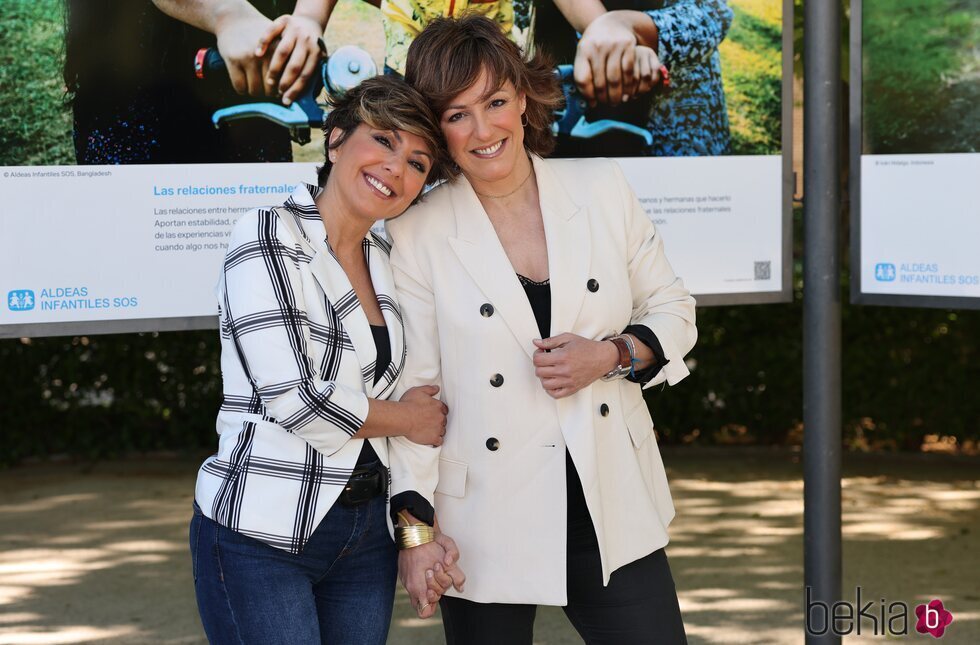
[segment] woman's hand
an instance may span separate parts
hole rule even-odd
[[[593,341],[571,333],[565,333],[545,339],[533,341],[537,348],[533,357],[536,375],[549,395],[557,399],[569,396],[589,385],[613,369],[617,363],[619,354],[617,348],[610,341]]]
[[[399,551],[398,556],[398,566],[399,578],[408,593],[414,608],[419,618],[425,619],[434,615],[438,605],[439,595],[428,588],[428,582],[425,572],[433,568],[435,564],[446,561],[448,557],[445,549],[436,541]]]
[[[466,578],[465,574],[458,565],[459,552],[453,539],[440,532],[435,535],[435,541],[445,549],[446,556],[445,561],[450,564],[445,565],[441,562],[435,562],[433,567],[426,570],[425,574],[429,591],[435,594],[437,598],[442,596],[450,587],[454,587],[457,591],[463,592]]]
[[[442,402],[434,397],[439,393],[439,387],[432,385],[414,387],[406,391],[399,400],[407,409],[404,418],[406,426],[404,436],[415,444],[437,446],[442,445],[447,423],[448,407]]]
[[[266,94],[273,95],[281,94],[283,104],[288,106],[291,102],[297,99],[312,78],[322,55],[318,42],[323,35],[323,29],[317,21],[308,17],[293,14],[280,16],[270,23],[258,42],[253,55],[259,58],[265,57],[274,42],[278,40],[268,64],[264,79],[264,89]]]
[[[408,593],[419,618],[425,619],[434,615],[440,596],[451,586],[462,592],[465,581],[465,576],[457,564],[459,552],[453,540],[441,533],[436,533],[435,541],[399,551],[398,567],[400,580]]]

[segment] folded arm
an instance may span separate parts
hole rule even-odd
[[[244,217],[234,228],[223,270],[222,332],[231,336],[240,363],[265,414],[286,430],[302,438],[320,452],[330,455],[343,447],[350,438],[403,435],[406,440],[440,444],[445,422],[445,405],[431,397],[438,391],[434,388],[407,393],[400,402],[368,399],[360,383],[349,384],[320,378],[310,345],[312,333],[300,269],[303,254],[273,211],[262,211],[257,215]],[[326,341],[341,345],[347,342],[342,329],[319,329],[316,333],[330,335]]]
[[[369,410],[368,398],[362,389],[320,378],[314,366],[310,345],[311,332],[300,270],[300,252],[273,212],[263,210],[256,216],[246,216],[235,226],[224,265],[223,324],[233,339],[238,359],[266,413],[287,431],[300,437],[328,456],[340,449],[363,425]],[[330,330],[340,343],[342,330]]]

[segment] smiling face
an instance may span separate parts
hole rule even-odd
[[[511,82],[506,80],[500,88],[493,88],[485,68],[473,84],[451,100],[441,116],[440,123],[450,155],[473,186],[477,189],[509,184],[519,173],[521,180],[526,172],[527,154],[524,148],[524,132],[521,119],[527,103],[523,94],[519,94]]]
[[[328,190],[336,190],[336,195],[346,211],[356,216],[374,221],[394,217],[402,213],[421,192],[432,164],[432,154],[424,140],[419,136],[400,130],[381,130],[362,123],[337,147],[328,151],[333,165],[330,172]],[[341,138],[341,131],[335,128],[330,135],[331,146]]]

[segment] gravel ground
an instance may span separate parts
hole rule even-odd
[[[168,644],[204,642],[193,599],[186,534],[197,460],[156,458],[108,462],[86,467],[78,464],[37,464],[0,472],[0,645],[81,643]],[[802,471],[798,456],[782,450],[687,450],[665,452],[678,513],[668,550],[691,643],[799,643],[803,642]],[[844,598],[853,602],[859,585],[863,603],[873,599],[872,613],[881,616],[880,598],[914,605],[939,597],[955,617],[942,642],[980,644],[980,461],[918,455],[847,456],[843,486],[844,552]],[[442,642],[439,620],[414,620],[405,594],[398,594],[389,643],[429,645]],[[537,616],[536,643],[551,645],[580,642],[558,608],[542,608]],[[882,641],[870,635],[874,626],[867,618],[862,624],[862,636],[845,636],[844,642]],[[927,638],[914,633],[914,615],[909,626],[911,640]]]

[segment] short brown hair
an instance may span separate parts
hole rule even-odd
[[[555,145],[552,127],[554,111],[562,105],[564,98],[551,61],[539,51],[529,60],[525,60],[518,46],[504,35],[498,24],[485,17],[471,14],[458,18],[439,18],[430,23],[415,39],[409,48],[406,65],[406,80],[426,97],[439,118],[453,98],[473,85],[484,68],[487,72],[492,87],[498,88],[509,80],[519,92],[525,94],[527,101],[524,145],[529,152],[542,156],[551,153]]]
[[[329,98],[331,109],[324,122],[325,144],[325,162],[318,170],[318,180],[321,187],[325,185],[333,164],[329,158],[329,151],[342,145],[351,134],[362,123],[379,130],[399,130],[413,134],[423,139],[433,157],[426,182],[431,184],[447,178],[448,160],[438,119],[423,96],[401,78],[390,76],[379,76],[367,79],[345,93],[341,98]],[[330,143],[330,133],[336,127],[342,133],[334,143]]]

